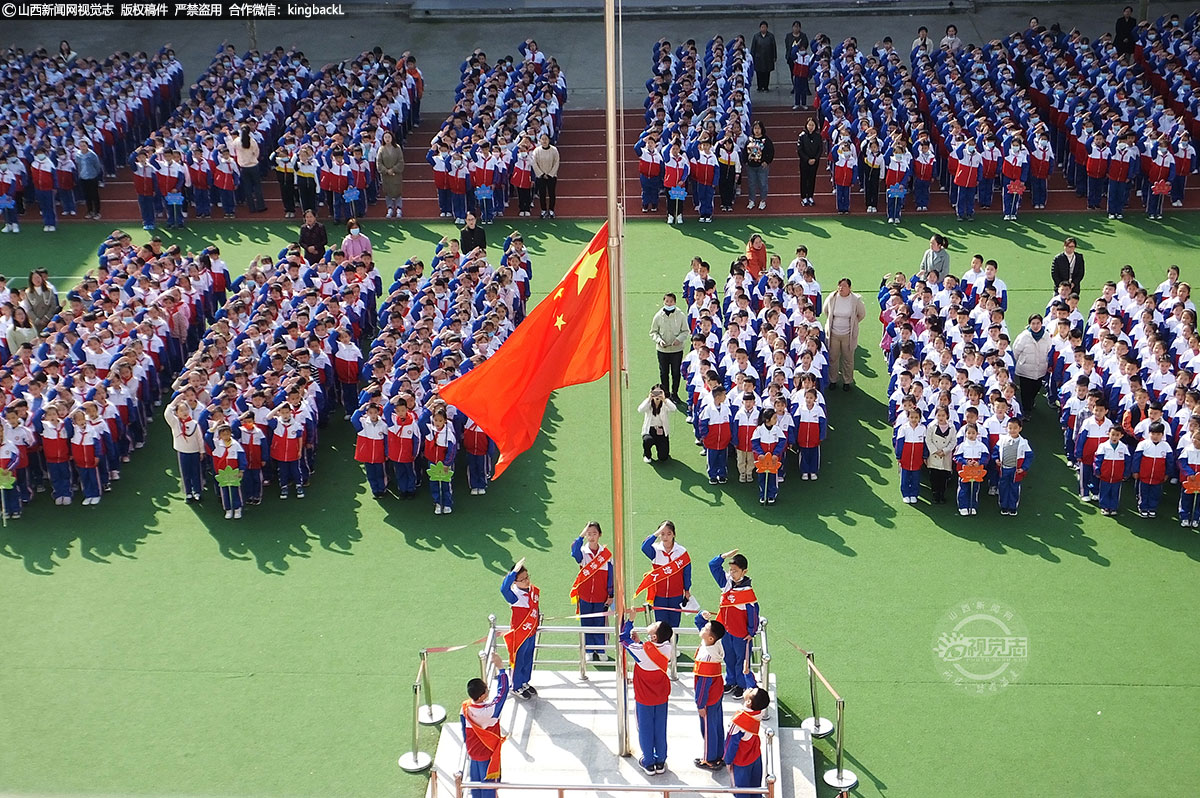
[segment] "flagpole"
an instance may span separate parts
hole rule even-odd
[[[624,342],[624,324],[620,310],[622,306],[623,263],[621,245],[621,225],[619,200],[617,134],[617,64],[615,0],[605,0],[604,9],[606,106],[606,142],[608,249],[611,332],[609,391],[612,485],[614,593],[615,604],[614,633],[619,635],[626,606],[625,550],[625,504],[622,393],[621,389]],[[616,673],[617,751],[623,757],[631,754],[628,725],[628,686],[626,678],[626,655],[623,647],[618,644]]]

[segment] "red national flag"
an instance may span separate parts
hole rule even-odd
[[[495,443],[500,453],[494,476],[499,477],[516,456],[533,446],[551,393],[559,388],[594,381],[609,372],[611,340],[607,224],[603,225],[555,289],[533,309],[492,358],[440,389],[439,396],[475,421]]]

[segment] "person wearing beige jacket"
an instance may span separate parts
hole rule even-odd
[[[826,330],[830,355],[830,386],[841,380],[844,391],[849,391],[854,381],[854,362],[859,336],[860,324],[867,314],[862,296],[852,292],[850,278],[843,278],[839,281],[837,290],[831,292],[825,302],[823,310],[827,317]]]
[[[541,134],[539,146],[533,150],[531,155],[532,169],[535,178],[541,211],[541,218],[555,218],[555,211],[558,169],[560,165],[560,157],[559,152],[547,134]]]
[[[947,487],[952,473],[952,458],[957,442],[957,431],[949,419],[949,412],[945,407],[937,409],[934,421],[927,426],[926,445],[929,453],[926,462],[929,472],[934,504],[945,504]]]

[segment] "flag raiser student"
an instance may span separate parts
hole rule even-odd
[[[701,643],[694,654],[694,695],[699,717],[701,735],[704,747],[704,755],[694,760],[694,764],[701,769],[717,770],[725,765],[722,757],[724,737],[722,703],[724,684],[722,673],[723,648],[717,644],[726,637],[725,628],[712,613],[704,612],[696,614],[695,622],[700,634]]]
[[[468,700],[462,703],[460,718],[463,736],[470,761],[470,779],[477,782],[490,781],[499,781],[501,774],[501,747],[506,738],[501,732],[499,719],[509,693],[509,677],[499,656],[493,651],[492,662],[497,671],[495,695],[489,698],[488,685],[481,679],[471,679],[467,685]],[[473,798],[495,798],[496,790],[473,789]]]
[[[578,605],[578,611],[581,616],[581,626],[603,628],[607,625],[604,614],[611,605],[614,596],[612,552],[599,542],[602,530],[598,521],[590,521],[572,544],[571,555],[581,567],[569,594]],[[604,656],[605,635],[601,633],[587,633],[584,640],[592,660],[601,661]]]
[[[760,734],[762,713],[770,704],[769,694],[762,688],[753,688],[745,692],[742,703],[744,707],[732,719],[726,741],[724,757],[729,766],[734,787],[762,787],[762,746]],[[734,793],[742,798],[752,798],[750,793]]]
[[[667,753],[667,706],[671,688],[668,672],[672,651],[672,628],[663,621],[654,621],[646,629],[647,640],[643,643],[633,629],[634,609],[626,610],[626,619],[619,639],[627,652],[635,661],[633,681],[639,741],[642,754],[639,763],[645,774],[655,775],[664,773]]]
[[[710,572],[721,591],[720,607],[716,617],[727,633],[722,639],[726,669],[725,690],[738,698],[742,697],[744,690],[755,686],[756,682],[749,668],[749,660],[751,641],[759,626],[759,605],[748,574],[748,562],[746,557],[734,549],[713,558],[709,563]]]
[[[529,682],[532,670],[537,629],[540,623],[540,590],[533,585],[523,557],[502,580],[500,592],[511,607],[510,630],[503,635],[510,653],[510,664],[513,668],[513,691],[519,698],[530,699],[538,694]]]

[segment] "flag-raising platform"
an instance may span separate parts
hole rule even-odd
[[[582,648],[572,643],[555,643],[556,632],[579,638],[579,627],[543,627],[539,631],[535,664],[531,682],[539,694],[529,701],[510,695],[501,716],[501,731],[508,736],[503,748],[501,781],[494,785],[500,798],[548,796],[558,798],[620,798],[633,795],[728,795],[733,793],[728,768],[714,773],[694,766],[694,760],[704,754],[689,662],[684,655],[672,663],[672,688],[668,706],[668,753],[665,774],[647,776],[638,765],[637,726],[630,706],[627,720],[633,756],[620,756],[617,716],[617,665],[611,660],[599,663],[588,661]],[[741,788],[737,791],[792,798],[816,798],[812,734],[805,728],[779,728],[775,677],[769,668],[770,655],[764,658],[765,636],[761,630],[752,649],[757,680],[766,685],[772,701],[762,723],[764,779],[759,789]],[[440,734],[426,798],[455,798],[471,795],[462,732],[456,708],[451,701]],[[725,730],[742,703],[728,694],[722,702]],[[501,628],[494,626],[480,660],[487,664]],[[685,627],[675,630],[686,641],[696,636],[696,629]],[[578,659],[548,659],[562,653],[561,648],[578,654]],[[608,635],[606,648],[615,653],[612,635]],[[487,666],[484,671],[490,678],[494,672]],[[681,641],[685,656],[689,646]],[[558,669],[573,664],[573,670]]]

